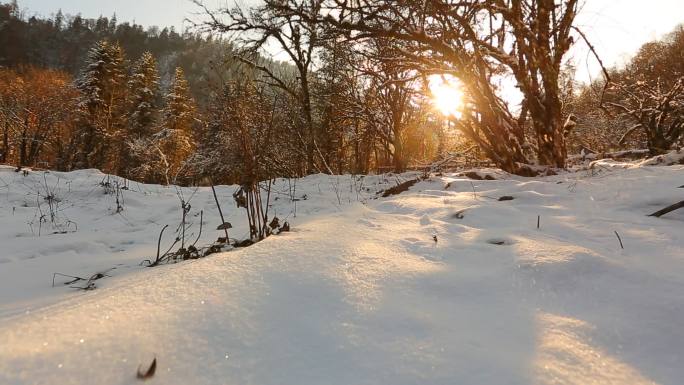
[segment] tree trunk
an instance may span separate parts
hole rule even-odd
[[[26,160],[27,156],[26,149],[26,141],[25,137],[22,136],[22,138],[20,142],[19,154],[18,165],[17,163],[18,168],[21,168],[26,165]]]
[[[353,138],[354,142],[354,147],[353,145],[354,151],[354,173],[357,174],[361,173],[360,154],[360,146],[359,129],[359,125],[358,120],[354,120],[354,136]]]
[[[7,162],[9,153],[9,121],[5,121],[3,136],[3,147],[1,152],[0,150],[0,162],[5,163]]]
[[[559,114],[553,114],[549,112],[545,119],[533,122],[537,137],[537,158],[540,165],[560,168],[564,168],[566,164],[567,153],[564,141],[562,116]]]
[[[403,145],[400,138],[395,138],[394,142],[393,163],[394,168],[394,172],[399,173],[404,172],[406,168],[406,165],[404,152]]]
[[[647,136],[647,146],[649,150],[649,154],[652,156],[660,155],[666,152],[671,147],[672,143],[666,139],[661,130],[652,128]]]
[[[27,155],[27,148],[28,122],[28,118],[26,118],[24,122],[24,131],[22,132],[19,151],[18,167],[20,168],[26,165]]]
[[[308,71],[304,68],[299,68],[300,77],[300,81],[302,89],[301,102],[304,115],[308,138],[307,159],[307,173],[311,173],[315,168],[315,134],[313,121],[309,86],[308,77]]]

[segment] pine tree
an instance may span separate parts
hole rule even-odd
[[[61,9],[59,9],[56,15],[55,15],[53,24],[56,29],[60,31],[62,30],[64,21],[64,15]]]
[[[178,67],[175,72],[173,84],[170,91],[166,97],[166,106],[163,112],[164,120],[164,128],[174,130],[182,130],[187,136],[192,136],[192,127],[195,120],[195,115],[196,109],[193,98],[190,94],[189,86],[184,74],[183,68]]]
[[[186,160],[194,150],[195,146],[194,134],[193,130],[197,123],[195,102],[190,95],[188,83],[181,68],[177,68],[175,72],[174,81],[165,99],[166,105],[162,112],[161,128],[155,137],[157,151],[158,173],[162,174],[161,178],[164,183],[170,183],[172,178],[177,179]]]
[[[151,53],[145,52],[135,65],[130,79],[128,83],[129,93],[128,136],[147,137],[153,135],[153,130],[156,120],[159,83],[159,78],[156,61]]]
[[[116,32],[117,24],[117,17],[115,12],[109,21],[108,30],[108,32],[110,35],[115,33]]]
[[[80,122],[80,130],[81,152],[77,166],[86,168],[93,167],[117,172],[117,154],[112,154],[111,150],[123,136],[121,132],[125,125],[123,110],[125,106],[125,83],[126,77],[124,52],[118,44],[112,44],[104,40],[97,43],[89,52],[86,67],[77,83],[77,87],[81,94],[79,106],[81,115]]]
[[[125,177],[139,177],[144,179],[145,175],[137,175],[141,165],[149,160],[145,143],[150,143],[155,132],[158,114],[158,105],[159,78],[156,61],[151,53],[145,52],[133,67],[131,76],[128,82],[127,123],[126,131],[118,149],[121,163],[119,170]]]

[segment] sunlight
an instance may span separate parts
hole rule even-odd
[[[537,350],[537,356],[534,361],[535,375],[539,383],[556,383],[560,382],[574,384],[599,383],[604,384],[655,384],[652,379],[646,377],[635,367],[621,360],[619,356],[611,355],[609,351],[605,351],[589,337],[594,326],[582,320],[549,313],[539,312],[536,317],[540,332]]]
[[[452,116],[456,117],[460,116],[460,111],[463,106],[463,93],[459,82],[455,77],[448,75],[431,75],[429,78],[429,87],[432,97],[434,106],[444,115],[448,117]]]

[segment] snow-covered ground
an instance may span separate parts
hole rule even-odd
[[[182,220],[181,198],[191,206],[186,221],[186,245],[196,243],[196,247],[206,246],[224,236],[224,232],[215,230],[221,222],[211,188],[182,188],[140,184],[105,175],[96,170],[83,170],[70,173],[31,171],[27,174],[16,173],[12,167],[0,166],[0,306],[0,317],[29,311],[74,295],[74,287],[83,286],[83,281],[64,286],[71,279],[61,276],[55,277],[55,289],[52,285],[53,273],[89,278],[98,272],[114,278],[130,272],[144,270],[141,261],[155,258],[160,230],[169,224],[161,243],[161,253],[165,252],[182,232],[179,226]],[[299,181],[280,179],[273,184],[271,215],[296,226],[300,221],[314,216],[343,210],[353,202],[365,202],[379,190],[415,176],[410,174],[399,176],[328,176],[320,174]],[[232,195],[239,186],[216,186],[216,192],[226,220],[234,226],[228,231],[231,239],[245,240],[249,236],[244,209],[238,209]],[[202,233],[199,239],[200,211],[204,211]],[[96,282],[97,287],[106,286],[111,279]],[[127,187],[117,194],[117,185]],[[172,250],[182,246],[179,241]]]
[[[596,167],[592,170],[544,178],[472,181],[447,174],[414,185],[407,193],[373,200],[374,192],[410,176],[365,178],[314,176],[297,181],[298,207],[295,219],[287,181],[278,181],[273,211],[293,224],[293,231],[270,238],[253,246],[183,263],[146,269],[136,265],[155,254],[158,231],[167,223],[174,229],[181,217],[176,189],[133,184],[124,192],[125,210],[117,215],[114,197],[98,185],[104,176],[91,170],[44,176],[51,187],[59,180],[57,229],[45,222],[38,237],[37,220],[45,209],[43,173],[16,174],[5,168],[0,174],[0,384],[134,384],[136,370],[157,358],[157,373],[148,383],[163,384],[583,384],[680,384],[684,374],[684,209],[657,219],[645,215],[684,198],[684,166]],[[222,234],[213,230],[219,222],[210,189],[182,189],[185,198],[192,196],[192,242],[197,235],[199,209],[204,209],[205,231],[198,244],[209,243]],[[84,292],[60,285],[52,288],[52,272],[81,276],[112,268],[94,291]],[[245,238],[246,229],[230,197],[235,187],[217,189],[228,220],[236,227],[230,237]],[[512,196],[514,200],[498,201],[501,196]]]

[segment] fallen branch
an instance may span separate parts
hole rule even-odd
[[[660,217],[666,214],[676,210],[684,207],[684,201],[679,202],[672,205],[662,209],[651,214],[648,216],[656,217]]]
[[[624,159],[626,158],[631,159],[635,159],[642,158],[648,156],[648,149],[634,149],[632,150],[627,150],[610,153],[601,154],[601,158],[618,159]]]
[[[624,246],[621,238],[618,232],[616,231],[614,231],[615,234],[618,240],[622,250],[623,248],[624,250]]]
[[[74,279],[73,280],[65,282],[64,285],[69,285],[81,280],[85,281],[86,279],[81,277],[73,276],[65,274],[59,273],[53,273],[52,287],[56,286],[55,285],[55,280],[56,276],[60,276],[70,278]]]
[[[629,136],[633,134],[637,129],[643,128],[642,123],[641,125],[640,123],[635,125],[626,131],[619,140],[618,143],[620,145],[624,145]]]
[[[414,185],[421,180],[421,178],[417,178],[415,179],[409,180],[399,184],[386,190],[382,191],[382,197],[389,197],[389,196],[401,194],[402,192],[407,191],[410,187]]]
[[[112,268],[103,272],[99,272],[94,274],[88,278],[83,278],[81,277],[68,275],[60,273],[54,273],[53,276],[52,286],[55,287],[55,277],[60,276],[69,278],[73,279],[64,283],[64,285],[70,285],[80,281],[85,281],[85,286],[70,286],[71,288],[83,290],[92,290],[96,288],[94,281],[107,277],[111,277],[107,273],[116,268]]]

